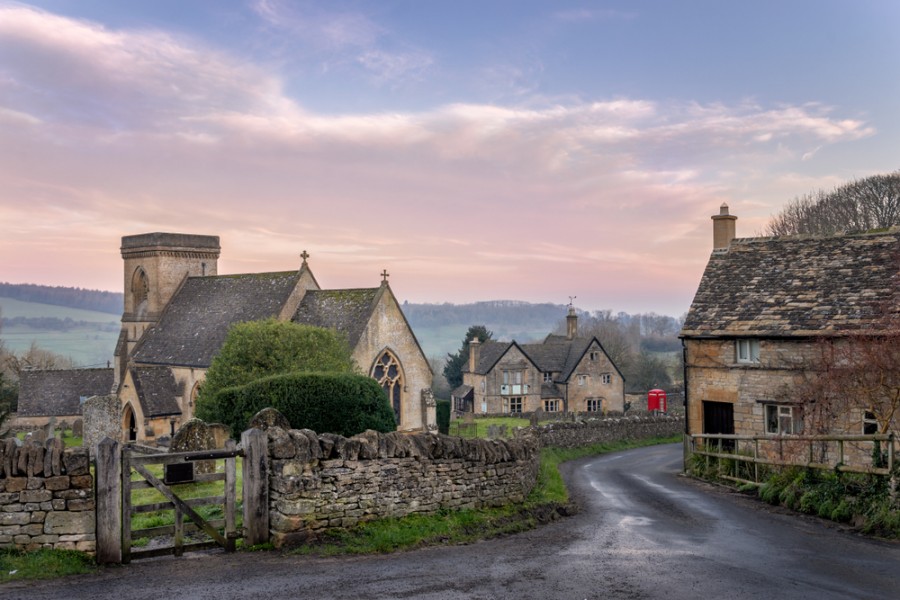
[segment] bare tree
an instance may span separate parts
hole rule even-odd
[[[844,184],[829,192],[819,190],[794,199],[786,204],[782,210],[772,218],[766,228],[767,235],[784,235],[807,234],[832,235],[888,228],[900,224],[900,170],[888,174],[876,175]]]

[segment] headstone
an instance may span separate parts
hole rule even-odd
[[[103,439],[107,437],[115,441],[122,441],[123,437],[122,415],[120,403],[115,395],[89,397],[82,406],[83,424],[83,446],[89,449],[91,455],[95,456],[97,446]]]
[[[178,429],[172,439],[169,448],[169,453],[211,450],[215,449],[215,439],[208,425],[199,419],[194,418],[189,420]],[[194,462],[194,474],[215,472],[215,460]]]
[[[82,437],[84,434],[84,423],[82,419],[76,419],[72,425],[72,437]]]
[[[44,434],[45,432],[44,440],[50,439],[55,437],[56,433],[55,432],[56,420],[56,416],[51,416],[47,424],[44,428]]]
[[[26,435],[26,441],[30,441],[42,444],[46,441],[47,437],[46,425],[44,428],[36,430]]]
[[[254,415],[250,420],[248,424],[248,429],[259,429],[266,430],[273,427],[276,427],[287,430],[291,429],[289,421],[280,412],[273,408],[269,407],[261,410]]]

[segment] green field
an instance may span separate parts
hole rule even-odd
[[[17,352],[25,351],[34,343],[42,348],[71,358],[77,366],[106,366],[107,362],[112,360],[120,326],[118,316],[107,313],[16,300],[0,296],[0,309],[4,318],[9,319],[20,317],[32,318],[49,317],[60,319],[70,319],[78,324],[66,330],[37,328],[25,325],[4,325],[0,334],[0,338],[8,349]]]

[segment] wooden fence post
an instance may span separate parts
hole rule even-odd
[[[97,446],[95,473],[96,491],[96,559],[99,564],[122,563],[121,461],[121,448],[118,442],[106,437]]]
[[[244,453],[242,469],[243,481],[243,508],[244,544],[250,546],[269,542],[269,502],[268,453],[267,435],[265,431],[258,429],[250,429],[242,433],[241,442]]]

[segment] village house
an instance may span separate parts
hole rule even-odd
[[[121,405],[123,438],[134,440],[149,440],[170,435],[193,415],[195,399],[210,364],[224,342],[230,327],[235,323],[272,318],[334,329],[346,336],[352,350],[352,356],[360,370],[378,380],[386,392],[394,410],[400,431],[436,431],[435,403],[430,390],[432,375],[430,366],[389,285],[386,270],[379,287],[336,290],[321,289],[308,264],[309,254],[303,251],[301,267],[296,271],[218,276],[219,237],[168,233],[151,233],[123,237],[121,251],[124,262],[125,294],[122,327],[115,354],[115,389]]]
[[[109,394],[113,384],[114,373],[112,368],[92,368],[88,369],[26,370],[20,374],[18,405],[15,423],[16,429],[25,430],[37,429],[45,426],[54,418],[59,426],[64,423],[71,425],[76,420],[81,418],[83,401],[92,396]]]
[[[823,349],[846,342],[848,336],[862,332],[877,333],[884,325],[885,313],[897,309],[898,277],[900,273],[900,230],[836,236],[735,237],[735,218],[724,203],[718,215],[712,216],[715,245],[680,334],[684,345],[687,434],[790,435],[821,432],[823,427],[832,433],[869,434],[877,432],[874,415],[859,406],[811,430],[812,405],[802,392],[822,375]]]
[[[481,344],[477,339],[470,341],[468,364],[463,367],[463,384],[453,391],[451,400],[456,414],[512,414],[542,410],[546,412],[586,412],[591,413],[622,412],[624,408],[624,377],[595,337],[577,337],[577,317],[574,307],[570,306],[567,317],[567,335],[548,335],[542,343],[527,343],[487,341]]]

